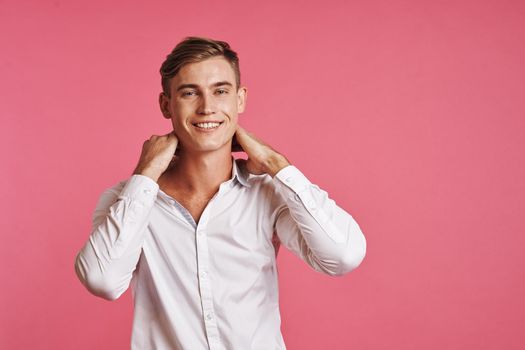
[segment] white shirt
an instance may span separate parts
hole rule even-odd
[[[134,315],[131,342],[131,349],[238,350],[286,349],[280,328],[276,258],[281,243],[317,271],[334,276],[342,275],[357,267],[365,256],[366,241],[356,221],[328,197],[327,193],[312,183],[292,164],[282,169],[274,176],[248,174],[242,164],[234,160],[231,179],[221,184],[219,190],[206,206],[197,225],[187,210],[160,189],[157,183],[147,176],[134,175],[103,192],[93,214],[93,229],[88,241],[76,256],[75,269],[78,277],[91,293],[109,300],[115,300],[131,285],[134,304]]]

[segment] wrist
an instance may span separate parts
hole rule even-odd
[[[134,172],[133,171],[133,175],[141,175],[146,176],[157,182],[160,177],[160,176],[162,173],[157,170],[149,168],[141,169],[143,168],[136,168]]]
[[[272,178],[281,170],[287,166],[291,165],[289,161],[284,156],[280,154],[277,154],[273,156],[268,158],[266,162],[266,169],[267,169],[266,173],[270,175]]]

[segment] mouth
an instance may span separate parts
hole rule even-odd
[[[197,129],[201,131],[212,131],[217,129],[224,123],[222,122],[199,122],[197,123],[192,123],[193,126]]]

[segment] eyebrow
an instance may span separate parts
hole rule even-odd
[[[179,91],[186,88],[199,88],[199,85],[195,84],[183,84],[179,86],[176,91]],[[233,86],[230,82],[226,81],[220,81],[211,85],[212,87],[227,86],[233,87]]]

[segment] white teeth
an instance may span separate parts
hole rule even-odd
[[[196,126],[200,128],[210,129],[213,128],[217,127],[221,124],[219,123],[213,123],[209,122],[211,123],[201,123],[193,124]]]

